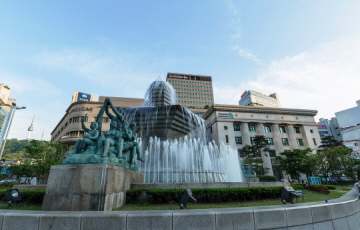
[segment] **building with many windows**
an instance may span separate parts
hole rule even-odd
[[[318,113],[314,110],[293,109],[283,108],[260,107],[229,105],[214,104],[204,115],[207,131],[208,140],[213,140],[219,145],[223,143],[237,149],[241,156],[241,149],[246,145],[252,145],[255,135],[262,135],[266,136],[270,149],[270,154],[261,156],[263,161],[263,165],[259,167],[261,172],[261,168],[266,168],[271,169],[266,173],[269,175],[275,175],[280,180],[283,176],[278,172],[274,171],[272,165],[273,165],[274,157],[287,150],[298,149],[304,149],[309,148],[315,151],[321,143],[314,116]]]
[[[328,119],[320,118],[318,123],[317,124],[318,131],[321,138],[328,136],[333,136],[334,139],[338,141],[342,141],[341,129],[336,117],[334,117],[329,120]]]
[[[239,101],[239,105],[244,106],[258,106],[271,107],[275,107],[279,108],[281,107],[279,97],[277,93],[270,94],[269,96],[252,90],[246,90],[241,96],[240,100]]]
[[[214,96],[213,91],[212,80],[211,76],[197,75],[177,73],[168,73],[167,76],[166,81],[170,83],[176,91],[177,100],[179,104],[184,106],[196,114],[201,116],[205,113],[206,109],[203,108],[207,105],[210,106],[214,104]]]
[[[341,129],[341,134],[343,141],[345,141],[360,140],[360,100],[356,101],[357,106],[352,108],[337,112],[335,114]]]
[[[60,141],[64,142],[68,145],[70,149],[74,146],[76,140],[82,138],[84,134],[81,123],[82,117],[83,119],[86,114],[87,118],[85,122],[86,127],[90,127],[91,122],[96,121],[96,117],[98,114],[105,100],[106,96],[100,96],[98,101],[79,100],[72,103],[70,105],[67,109],[64,115],[57,125],[51,133],[51,140],[56,141]],[[115,107],[127,108],[134,107],[138,107],[143,105],[143,99],[137,98],[110,97],[109,97],[113,103]],[[109,130],[110,122],[105,112],[103,116],[102,125],[102,131],[104,132]]]
[[[11,107],[12,103],[16,103],[16,100],[10,98],[10,94],[11,90],[9,86],[8,86],[1,82],[0,87],[0,150],[1,150],[3,142],[10,127],[11,119]]]

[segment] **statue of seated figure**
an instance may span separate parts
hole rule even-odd
[[[101,135],[98,140],[98,154],[101,154],[102,157],[106,157],[110,155],[110,148],[115,146],[117,158],[118,156],[120,158],[122,149],[123,141],[121,137],[122,135],[122,131],[118,131],[117,128],[117,124],[119,124],[115,121],[110,122],[110,130],[105,132],[104,135]]]
[[[123,150],[125,151],[130,150],[130,156],[129,158],[130,168],[137,170],[137,167],[135,163],[135,159],[139,160],[143,162],[144,162],[144,160],[141,155],[140,147],[138,143],[137,141],[136,143],[137,134],[135,131],[136,127],[136,123],[134,122],[132,122],[125,130],[124,134],[123,132],[124,145]]]
[[[73,150],[68,154],[78,154],[84,151],[87,146],[95,146],[98,138],[99,137],[99,133],[98,128],[99,124],[96,122],[92,122],[90,126],[91,129],[88,129],[85,125],[85,120],[87,120],[87,114],[81,119],[82,125],[82,127],[85,132],[87,132],[88,133],[83,136],[83,139],[78,139],[75,144]]]

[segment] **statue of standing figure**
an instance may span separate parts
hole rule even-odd
[[[82,127],[87,134],[84,135],[83,139],[78,139],[73,149],[69,154],[67,158],[63,160],[63,164],[101,163],[106,163],[113,164],[136,170],[138,170],[135,159],[136,160],[144,161],[141,155],[141,150],[139,145],[136,141],[137,137],[136,128],[136,123],[132,122],[129,126],[127,121],[124,119],[123,110],[122,108],[116,108],[108,97],[106,98],[97,116],[96,121],[91,123],[90,127],[91,129],[86,128],[84,121],[85,122],[87,115],[82,119]],[[101,136],[101,130],[104,112],[106,113],[110,119],[110,129]],[[114,114],[109,111],[109,106],[111,109]]]

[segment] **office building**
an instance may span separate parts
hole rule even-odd
[[[10,127],[11,119],[11,107],[12,103],[16,103],[16,100],[10,98],[10,94],[11,90],[9,86],[8,86],[1,82],[0,87],[0,151],[1,151],[3,143],[6,137],[6,135]]]
[[[244,106],[256,106],[271,107],[275,107],[279,108],[281,107],[279,97],[277,93],[270,94],[268,97],[267,95],[251,90],[246,90],[241,96],[240,100],[239,101],[239,105]]]
[[[320,118],[318,123],[317,124],[318,131],[321,138],[328,136],[331,136],[336,140],[341,142],[342,140],[342,136],[340,130],[341,130],[338,122],[336,117],[332,117],[330,120],[322,118]]]
[[[209,107],[214,104],[214,98],[212,82],[212,76],[198,75],[178,73],[172,73],[168,72],[167,75],[166,81],[170,83],[176,91],[176,93],[178,104],[182,105],[187,108],[194,113],[202,116],[206,111],[205,107]]]
[[[341,134],[343,141],[345,141],[360,140],[360,100],[356,101],[357,106],[352,108],[351,108],[341,111],[335,113],[337,119],[340,127],[341,129]]]
[[[314,154],[321,142],[314,116],[318,113],[316,110],[291,109],[285,108],[257,107],[249,106],[227,105],[216,104],[208,110],[203,117],[205,120],[207,131],[207,136],[209,141],[214,140],[218,146],[223,143],[237,149],[240,156],[242,148],[246,145],[251,145],[255,136],[260,135],[266,136],[270,149],[269,154],[261,156],[264,164],[258,168],[260,173],[263,168],[268,168],[267,175],[274,175],[280,180],[282,177],[281,173],[274,171],[272,166],[275,157],[286,150],[311,148]]]

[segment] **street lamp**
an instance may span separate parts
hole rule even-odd
[[[12,105],[6,104],[4,105],[11,107],[11,108],[10,112],[9,117],[7,120],[7,124],[8,124],[6,128],[5,136],[1,147],[0,154],[0,160],[2,157],[3,153],[6,142],[10,129],[15,112],[15,110],[27,109],[23,105],[22,107],[18,107],[17,108],[16,103],[12,103]]]

